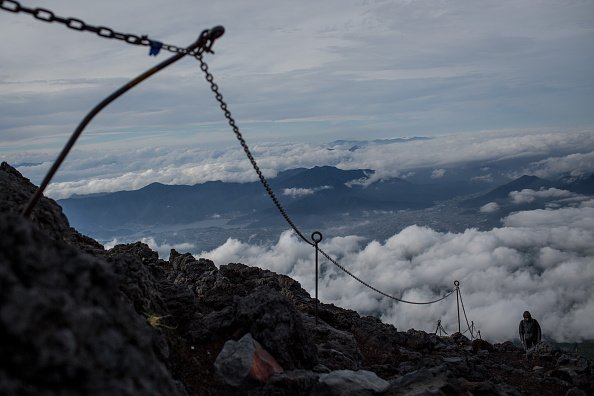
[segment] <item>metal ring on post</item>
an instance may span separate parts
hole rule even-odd
[[[312,233],[311,237],[315,244],[317,244],[321,241],[323,237],[321,233],[317,231],[316,231]],[[319,236],[319,239],[316,239],[316,236]]]

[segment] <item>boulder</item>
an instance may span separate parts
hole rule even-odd
[[[441,395],[459,395],[461,391],[460,384],[457,378],[448,370],[443,366],[439,366],[431,369],[422,368],[390,381],[390,385],[386,395],[393,396],[416,395],[432,394]],[[439,392],[437,393],[428,393],[430,392]]]
[[[341,395],[341,396],[370,394],[377,393],[381,393],[386,391],[390,385],[390,383],[380,378],[374,373],[370,371],[362,370],[355,371],[349,370],[337,370],[326,374],[320,374],[319,379],[319,383],[326,385],[329,389],[332,395]]]
[[[337,370],[342,369],[357,370],[361,368],[364,362],[364,358],[360,351],[356,340],[352,333],[336,329],[326,323],[326,322],[319,320],[317,326],[313,316],[302,314],[303,321],[309,333],[317,345],[318,362],[331,370]]]
[[[0,388],[4,394],[34,395],[41,394],[85,394],[102,395],[125,394],[158,394],[181,395],[185,393],[156,355],[153,346],[152,327],[121,297],[117,276],[106,262],[53,239],[26,219],[15,215],[0,214],[0,319]]]
[[[311,371],[300,369],[297,370],[289,371],[271,376],[268,381],[259,393],[254,391],[250,392],[250,396],[263,395],[292,395],[299,396],[322,395],[321,389],[328,389],[319,385],[319,375]]]
[[[284,373],[283,369],[270,353],[269,353],[248,333],[236,342],[232,340],[227,341],[215,362],[215,371],[222,382],[234,388],[245,387],[249,387],[253,381],[263,385],[274,373]]]
[[[236,318],[237,324],[251,334],[268,350],[276,357],[280,364],[288,370],[292,370],[298,368],[311,369],[318,363],[316,347],[303,323],[301,315],[284,295],[266,286],[256,288],[250,295],[239,300],[237,305]]]

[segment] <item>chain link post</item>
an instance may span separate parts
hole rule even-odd
[[[317,232],[312,233],[312,239],[314,243],[315,249],[315,311],[316,327],[318,324],[318,245],[321,241],[323,237],[320,232],[316,231]]]
[[[454,283],[456,289],[457,307],[458,326],[458,332],[461,333],[460,317],[459,298],[459,282],[457,279]]]

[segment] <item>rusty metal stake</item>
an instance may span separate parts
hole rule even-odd
[[[320,241],[321,243],[322,237],[322,233],[315,231],[317,232],[312,233],[312,239],[314,243],[315,249],[315,311],[316,327],[318,324],[318,245]]]
[[[458,325],[459,333],[461,333],[460,320],[459,301],[459,281],[455,280],[454,284],[456,288],[457,306]]]

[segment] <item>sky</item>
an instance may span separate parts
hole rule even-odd
[[[248,143],[266,141],[323,143],[342,138],[424,136],[490,130],[537,128],[590,128],[594,122],[592,103],[594,88],[594,4],[590,1],[526,0],[482,1],[366,1],[362,0],[169,2],[146,0],[113,1],[35,0],[22,2],[22,6],[47,8],[60,16],[77,18],[91,25],[109,27],[118,32],[136,34],[181,47],[191,44],[203,29],[222,24],[227,32],[214,45],[215,54],[204,55],[219,88]],[[0,34],[6,38],[0,45],[0,157],[28,153],[56,153],[89,110],[116,89],[170,54],[164,51],[156,57],[148,57],[148,48],[98,37],[95,33],[74,31],[61,24],[38,21],[29,14],[0,11]],[[107,150],[125,147],[221,147],[234,144],[234,137],[194,59],[185,58],[139,85],[99,114],[89,125],[76,147],[92,150]]]
[[[330,165],[345,169],[374,169],[377,177],[405,177],[424,166],[435,179],[447,177],[452,169],[474,163],[521,159],[524,165],[509,174],[509,180],[527,173],[550,179],[561,175],[586,176],[594,173],[594,4],[591,0],[381,1],[350,0],[282,1],[126,1],[22,0],[22,6],[46,8],[63,17],[74,17],[92,25],[149,37],[181,48],[192,43],[202,30],[221,24],[227,31],[204,57],[230,110],[266,177],[296,167]],[[561,191],[524,191],[513,192],[517,204],[547,194],[564,203],[546,210],[511,213],[500,226],[490,231],[467,230],[456,235],[412,226],[384,241],[363,242],[365,236],[327,237],[322,246],[357,275],[384,290],[411,300],[434,299],[459,280],[468,314],[488,340],[513,339],[522,312],[528,308],[541,323],[547,337],[564,340],[594,339],[592,327],[583,324],[594,317],[594,239],[594,203]],[[167,184],[194,184],[210,180],[253,181],[257,178],[223,115],[195,59],[186,57],[124,94],[92,120],[46,191],[55,200],[77,194],[136,189],[156,181]],[[149,49],[72,30],[60,24],[38,21],[29,14],[0,11],[0,159],[15,166],[37,184],[86,113],[117,88],[171,55],[163,50],[157,57],[148,56]],[[330,266],[324,269],[321,299],[344,307],[377,314],[403,331],[413,327],[433,332],[439,317],[448,331],[457,326],[452,298],[423,310],[382,299]],[[311,293],[311,249],[286,231],[273,246],[252,245],[233,240],[210,252],[196,252],[220,265],[236,261],[268,268],[295,277]],[[372,140],[417,136],[432,138],[403,144],[369,145],[355,151],[337,140]],[[499,210],[495,203],[483,206],[485,213]],[[492,177],[493,168],[484,167],[483,179]]]

